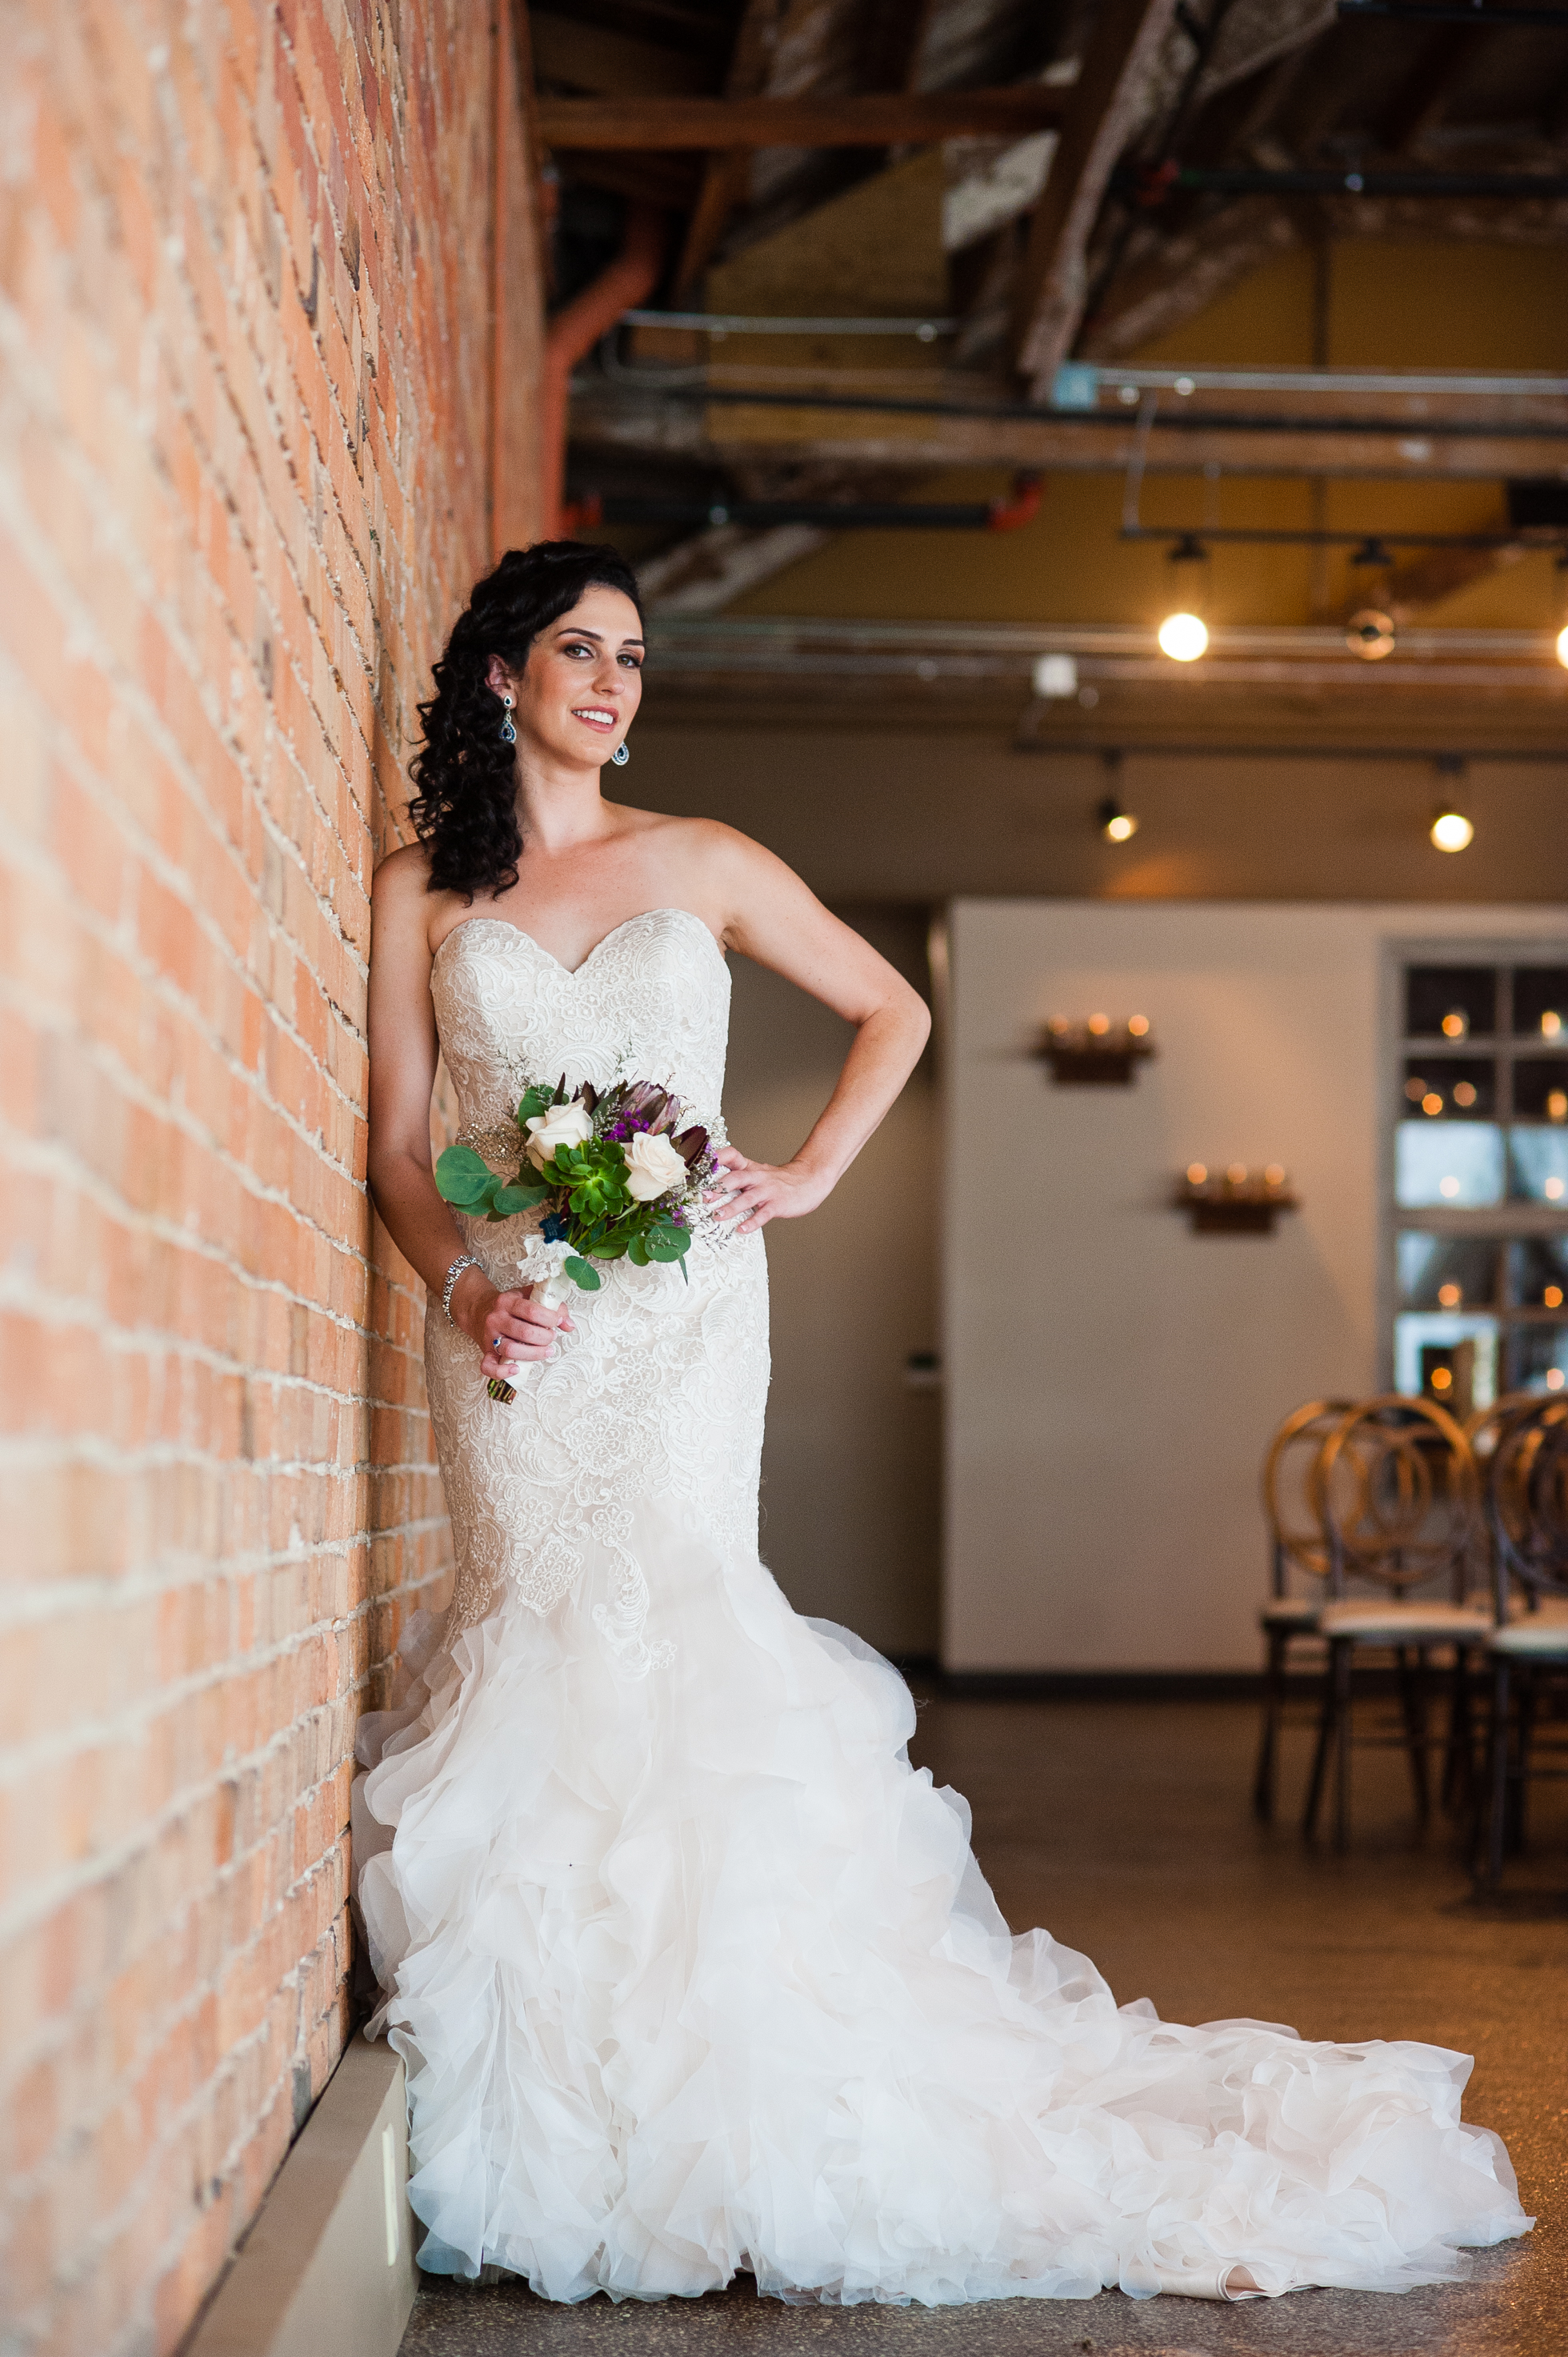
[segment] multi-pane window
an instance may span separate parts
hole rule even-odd
[[[1528,963],[1528,951],[1498,963],[1410,963],[1403,968],[1400,1092],[1394,1107],[1395,1286],[1394,1378],[1396,1388],[1438,1398],[1462,1415],[1510,1390],[1563,1388],[1568,1383],[1568,943]]]

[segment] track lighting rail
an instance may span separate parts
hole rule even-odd
[[[1118,535],[1122,540],[1169,543],[1191,555],[1201,555],[1204,542],[1267,545],[1347,546],[1366,552],[1361,562],[1380,567],[1390,562],[1386,553],[1395,548],[1568,548],[1568,527],[1536,526],[1483,533],[1420,533],[1277,527],[1159,526],[1123,522]]]
[[[1475,29],[1501,26],[1553,28],[1568,25],[1568,9],[1549,6],[1538,8],[1482,4],[1482,0],[1470,0],[1470,5],[1460,5],[1460,0],[1338,0],[1337,14],[1341,22],[1367,19],[1416,24],[1461,24]]]

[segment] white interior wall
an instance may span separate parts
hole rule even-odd
[[[936,1347],[940,1138],[931,1060],[925,1059],[885,1123],[825,1203],[804,1221],[772,1222],[766,1232],[770,1279],[773,1373],[763,1462],[761,1554],[797,1609],[843,1622],[889,1654],[935,1654],[940,1549],[940,1399],[932,1390],[911,1391],[905,1379],[908,1355]],[[782,1161],[798,1149],[828,1101],[853,1034],[847,1023],[777,976],[736,957],[725,1112],[733,1140],[754,1157]],[[928,988],[925,911],[846,907],[839,911],[920,989]]]
[[[1563,933],[1568,910],[1521,907],[958,901],[950,912],[950,985],[945,1061],[944,1343],[948,1412],[942,1659],[953,1670],[1200,1669],[1257,1666],[1256,1609],[1266,1566],[1256,1478],[1266,1438],[1291,1406],[1319,1393],[1370,1391],[1380,1379],[1380,1150],[1384,1106],[1382,979],[1394,943],[1526,940]],[[1268,1238],[1195,1235],[1169,1196],[1192,1160],[1285,1165],[1303,1202]],[[1057,1087],[1028,1049],[1047,1017],[1148,1015],[1159,1052],[1128,1088]]]

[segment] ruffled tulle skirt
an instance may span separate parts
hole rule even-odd
[[[948,2302],[1168,2290],[1222,2298],[1236,2268],[1266,2294],[1308,2285],[1394,2291],[1460,2272],[1455,2246],[1498,2243],[1528,2229],[1500,2140],[1459,2116],[1467,2058],[1413,2042],[1323,2045],[1255,2020],[1170,2026],[1144,2001],[1119,2007],[1093,1965],[1040,1932],[1012,1939],[970,1851],[966,1805],[907,1762],[914,1706],[898,1674],[847,1632],[795,1616],[760,1564],[721,1564],[699,1533],[647,1509],[632,1537],[653,1601],[636,1646],[617,1641],[625,1577],[607,1554],[546,1619],[515,1603],[432,1656],[401,1710],[364,1723],[355,1821],[361,1908],[384,2002],[375,2021],[408,2061],[415,2212],[424,2223],[424,2267],[469,2276],[498,2263],[553,2300],[699,2295],[749,2269],[762,2290],[789,2300]]]

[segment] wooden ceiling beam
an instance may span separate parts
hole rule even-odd
[[[1412,560],[1395,566],[1369,595],[1356,594],[1354,604],[1381,606],[1402,624],[1477,582],[1516,564],[1530,553],[1529,544],[1522,541],[1487,549],[1443,548],[1426,551]]]
[[[713,94],[721,87],[721,75],[712,62],[576,19],[534,10],[530,13],[534,71],[540,81],[592,94],[644,98]]]
[[[723,240],[732,214],[744,201],[749,186],[751,152],[743,147],[708,153],[703,167],[702,185],[689,219],[671,287],[674,307],[692,303],[699,294],[705,273]],[[729,102],[763,95],[779,38],[779,0],[745,0],[725,77],[724,95]]]
[[[1015,296],[1012,339],[1015,364],[1037,399],[1047,399],[1057,368],[1069,353],[1088,294],[1087,250],[1112,171],[1138,123],[1155,56],[1175,13],[1176,0],[1105,0],[1096,18],[1078,82],[1070,92],[1057,151],[1033,218]]]
[[[1018,137],[1059,124],[1064,113],[1063,93],[1037,84],[1019,88],[938,94],[896,93],[789,98],[539,98],[540,134],[550,145],[575,150],[729,150],[785,146],[811,148],[929,145],[961,136]],[[1175,0],[1144,0],[1167,9]]]
[[[1445,27],[1427,43],[1387,111],[1380,126],[1380,144],[1387,154],[1402,156],[1419,147],[1423,140],[1440,124],[1479,48],[1491,38],[1490,27]]]

